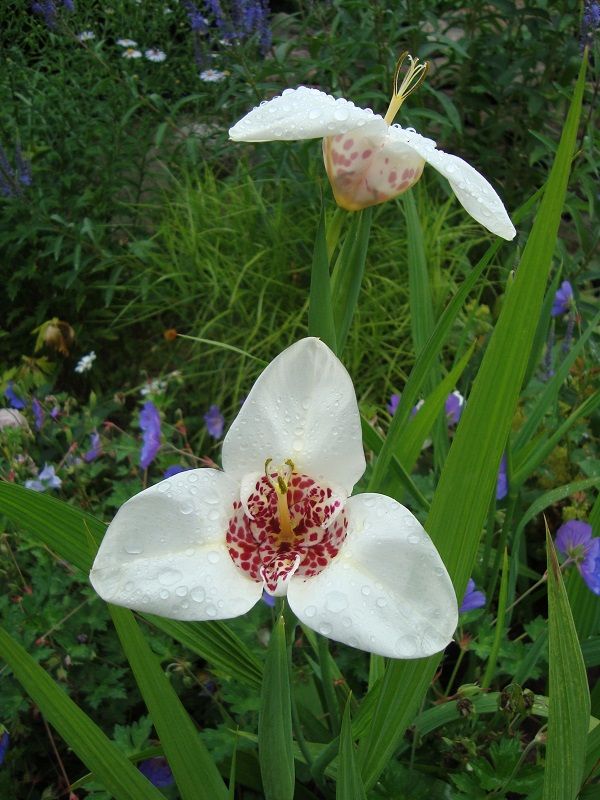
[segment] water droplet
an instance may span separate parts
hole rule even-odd
[[[418,649],[418,642],[415,636],[407,635],[399,638],[396,642],[394,648],[398,654],[404,657],[409,657],[415,654]]]
[[[141,554],[143,552],[143,548],[141,546],[133,544],[126,544],[124,547],[125,552],[131,555]]]
[[[182,573],[178,570],[171,569],[167,569],[158,574],[158,582],[165,586],[168,586],[173,584],[182,578]]]
[[[201,587],[196,587],[190,592],[191,599],[198,603],[202,603],[205,598],[205,590]]]
[[[133,582],[129,581],[124,585],[124,591],[128,592],[132,592],[135,588],[135,584]]]
[[[194,511],[194,505],[190,502],[184,502],[180,507],[180,511],[182,514],[187,515],[192,514]]]
[[[142,596],[141,601],[144,604],[148,604],[148,603],[150,599],[148,595],[146,594]]]
[[[344,627],[349,628],[352,626],[353,622],[351,617],[342,617],[342,623]]]
[[[208,513],[207,515],[209,520],[214,521],[218,520],[220,516],[219,510],[215,509],[211,509]]]
[[[181,604],[181,608],[183,609],[187,609],[189,606],[189,602],[187,601],[183,601]]]
[[[333,629],[332,628],[331,624],[327,623],[328,622],[324,622],[319,625],[319,631],[322,635],[326,636],[330,635]]]
[[[440,577],[444,575],[445,573],[445,569],[441,567],[437,567],[434,569],[434,573],[435,575]]]
[[[317,611],[316,607],[311,605],[305,608],[305,615],[310,618],[314,617]]]
[[[381,608],[385,607],[386,606],[388,601],[385,597],[378,597],[376,601],[376,605]]]
[[[363,585],[361,589],[361,593],[365,596],[368,596],[371,592],[371,587],[368,585]]]
[[[184,597],[188,594],[188,590],[186,586],[178,586],[175,591],[176,595],[180,597]]]
[[[345,121],[349,118],[349,113],[347,109],[343,107],[336,108],[334,112],[334,118],[338,121]]]
[[[206,607],[205,611],[208,617],[215,617],[217,613],[217,608],[212,604],[208,604]]]
[[[214,551],[210,551],[207,556],[209,563],[214,564],[218,563],[220,559],[220,555],[218,552]]]
[[[159,594],[160,598],[164,600],[168,599],[170,595],[170,592],[166,589],[162,589]]]
[[[338,591],[334,591],[327,594],[325,605],[328,610],[333,613],[339,613],[348,607],[348,601],[347,596],[343,593]]]
[[[189,483],[196,483],[198,480],[198,475],[193,472],[189,472],[187,477]]]
[[[293,443],[293,449],[296,451],[300,451],[302,448],[302,442],[300,439],[296,439]]]

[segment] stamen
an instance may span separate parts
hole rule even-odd
[[[429,66],[429,62],[419,63],[419,58],[414,58],[406,50],[400,56],[397,62],[393,82],[393,94],[387,111],[384,119],[390,126],[393,121],[406,97],[416,90],[424,80]],[[410,63],[406,74],[400,84],[399,83],[401,69],[403,64],[407,57]]]
[[[295,533],[290,514],[287,499],[287,494],[289,482],[295,468],[292,460],[288,459],[279,467],[275,480],[269,473],[269,467],[273,460],[269,458],[265,463],[265,474],[276,493],[277,499],[277,509],[280,527],[280,532],[277,538],[279,544],[286,542],[289,543],[294,543],[295,539]]]

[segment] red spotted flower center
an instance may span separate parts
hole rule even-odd
[[[329,487],[322,486],[309,476],[295,472],[293,463],[289,461],[276,472],[270,471],[268,462],[263,476],[257,480],[245,504],[235,500],[226,538],[229,553],[234,563],[255,581],[264,582],[267,592],[278,596],[286,593],[288,582],[292,575],[308,578],[320,573],[337,554],[346,535],[347,521],[342,510],[342,499]]]

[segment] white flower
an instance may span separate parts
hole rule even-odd
[[[80,373],[80,374],[91,370],[93,363],[96,359],[95,351],[91,351],[89,354],[83,356],[79,361],[75,367],[75,372]]]
[[[121,38],[116,40],[116,45],[126,48],[131,48],[137,46],[137,42],[134,40],[126,38]]]
[[[225,79],[228,73],[213,69],[208,69],[203,71],[199,75],[200,79],[205,82],[219,82]]]
[[[184,471],[134,496],[119,511],[109,527],[93,565],[90,578],[95,590],[108,602],[181,620],[225,619],[246,613],[261,597],[264,588],[272,596],[286,595],[291,609],[304,624],[333,639],[375,653],[397,658],[416,658],[437,652],[448,644],[457,623],[457,602],[448,574],[435,547],[417,519],[394,499],[378,494],[349,495],[365,468],[359,412],[352,382],[343,365],[320,340],[307,337],[288,348],[267,367],[256,382],[224,440],[222,453],[223,471],[208,468]]]
[[[165,52],[157,48],[150,48],[146,50],[144,54],[147,59],[153,62],[161,62],[165,61],[167,56]]]
[[[138,50],[133,48],[128,48],[122,52],[122,57],[128,59],[137,59],[142,57],[142,53]]]
[[[76,35],[76,38],[81,42],[90,41],[95,39],[96,37],[94,32],[90,30],[85,30]]]
[[[409,70],[402,83],[398,86],[400,69],[406,54],[399,61],[396,72],[394,92],[385,118],[369,109],[359,108],[346,99],[333,97],[318,90],[302,86],[285,90],[283,94],[256,107],[230,129],[229,134],[234,141],[259,142],[278,140],[299,140],[323,137],[323,152],[326,170],[338,205],[348,210],[354,211],[386,201],[408,190],[419,180],[426,161],[447,178],[458,199],[470,215],[490,231],[506,239],[512,239],[516,232],[499,197],[486,179],[461,158],[436,149],[436,143],[411,129],[392,123],[403,101],[421,83],[426,66],[411,57]]]
[[[27,421],[20,411],[12,408],[2,408],[0,411],[0,430],[11,427],[18,427],[27,428],[28,425]]]
[[[162,394],[165,390],[167,386],[167,381],[158,378],[154,379],[148,380],[146,384],[140,389],[140,394],[143,396]]]

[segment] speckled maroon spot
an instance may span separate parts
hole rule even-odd
[[[287,495],[287,500],[294,536],[293,542],[279,540],[281,531],[277,506],[277,494],[265,475],[258,481],[248,499],[247,505],[252,517],[246,514],[240,501],[235,501],[226,536],[226,541],[230,555],[235,564],[257,582],[264,582],[267,591],[274,592],[280,580],[284,579],[299,564],[295,575],[305,578],[311,577],[321,572],[337,554],[346,535],[347,521],[343,512],[339,513],[341,501],[334,496],[331,488],[321,486],[308,476],[294,473],[289,480]],[[276,480],[277,474],[273,473],[271,477]],[[335,520],[328,524],[337,513]]]

